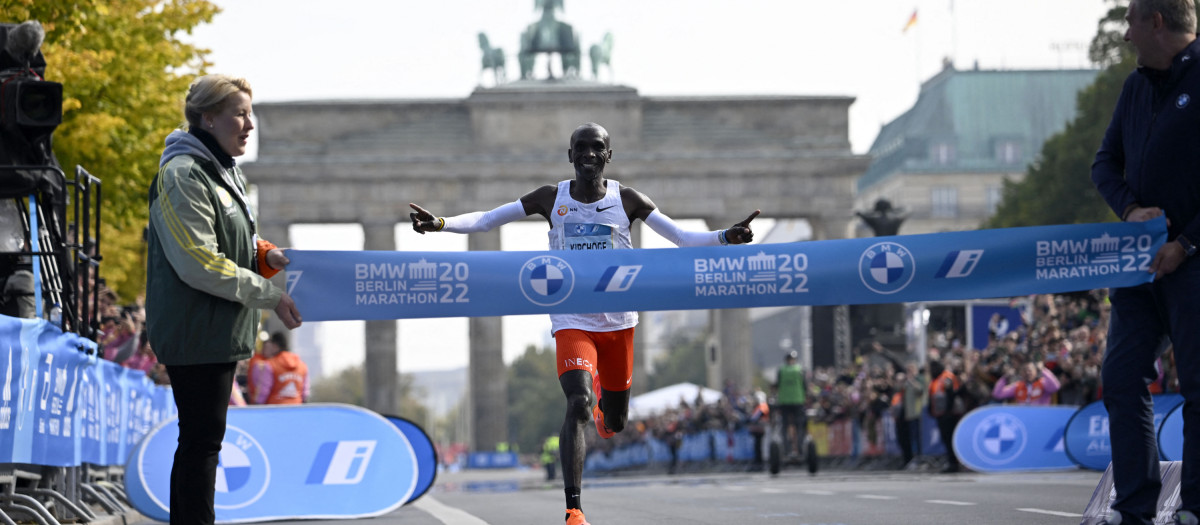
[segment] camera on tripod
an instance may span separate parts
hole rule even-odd
[[[38,21],[27,21],[19,24],[0,23],[0,126],[0,314],[18,317],[45,317],[63,329],[91,336],[95,331],[95,291],[91,283],[100,257],[83,251],[79,238],[89,239],[94,211],[95,232],[99,227],[99,180],[77,166],[74,181],[67,180],[53,151],[52,134],[63,121],[63,84],[45,80],[46,61],[40,49],[46,34]],[[66,208],[68,186],[75,188],[73,239],[68,239]],[[96,252],[100,248],[97,233]],[[93,297],[86,301],[90,289]]]
[[[44,80],[46,63],[40,48],[45,36],[39,22],[28,21],[20,24],[0,24],[0,42],[4,42],[4,49],[0,53],[0,165],[58,165],[52,154],[51,134],[62,121],[63,85],[59,83]]]

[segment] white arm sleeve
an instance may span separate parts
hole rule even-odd
[[[703,232],[682,230],[677,223],[669,217],[655,209],[645,218],[645,223],[654,231],[679,247],[712,246],[720,245],[719,231],[709,231]]]
[[[444,217],[445,225],[440,231],[459,233],[471,233],[488,231],[498,226],[522,219],[527,216],[522,203],[518,200],[511,203],[503,205],[487,212],[475,212],[449,217]]]

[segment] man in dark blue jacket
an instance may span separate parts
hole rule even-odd
[[[1197,22],[1193,0],[1131,0],[1126,16],[1129,26],[1125,36],[1137,54],[1138,68],[1127,80],[1092,168],[1092,181],[1111,208],[1123,221],[1145,221],[1165,215],[1168,225],[1168,240],[1145,268],[1156,275],[1153,283],[1111,290],[1110,332],[1102,373],[1105,405],[1108,409],[1116,494],[1108,524],[1149,524],[1155,517],[1161,485],[1151,398],[1147,385],[1156,377],[1154,364],[1162,335],[1168,335],[1173,343],[1184,404],[1185,440],[1180,494],[1181,506],[1174,522],[1186,525],[1198,524],[1196,513],[1200,510],[1200,322],[1200,265],[1194,256],[1200,237],[1200,66],[1200,45],[1195,36]]]

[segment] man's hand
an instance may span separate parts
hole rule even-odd
[[[302,322],[302,318],[290,296],[285,291],[274,310],[277,316],[289,330],[294,329],[300,326]]]
[[[285,255],[282,249],[276,248],[267,252],[265,259],[267,265],[273,269],[280,270],[284,269],[290,263],[290,259]]]
[[[1156,207],[1135,207],[1125,216],[1125,222],[1144,222],[1158,217],[1164,215],[1163,209]],[[1170,222],[1168,218],[1167,225],[1170,226]]]
[[[743,244],[750,243],[753,239],[753,232],[750,227],[751,221],[760,214],[761,210],[755,210],[749,217],[726,230],[726,240],[731,244]]]
[[[1151,262],[1148,271],[1150,273],[1154,273],[1156,280],[1175,271],[1178,267],[1187,257],[1185,249],[1176,241],[1171,241],[1163,244],[1160,248]]]
[[[410,218],[412,222],[413,231],[423,235],[425,232],[438,231],[441,224],[436,217],[426,210],[415,204],[411,203],[408,205],[416,212],[410,213]]]

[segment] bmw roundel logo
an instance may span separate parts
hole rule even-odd
[[[560,258],[552,256],[537,256],[527,261],[522,265],[519,278],[519,282],[522,293],[530,302],[542,306],[551,306],[559,304],[567,298],[572,292],[575,282],[573,270],[568,263]]]
[[[860,256],[859,270],[860,278],[866,287],[879,294],[892,294],[905,288],[911,281],[915,274],[916,267],[914,258],[907,248],[900,244],[893,242],[881,242],[871,246]]]
[[[261,498],[268,488],[270,480],[270,464],[260,444],[249,434],[235,426],[227,426],[226,433],[219,455],[214,506],[217,509],[235,509],[247,506]]]
[[[1028,442],[1028,434],[1024,424],[1017,418],[1010,414],[1001,413],[986,417],[976,426],[973,435],[972,443],[974,450],[981,461],[994,465],[1002,465],[1010,462],[1020,456]]]
[[[1190,96],[1185,93],[1180,95],[1177,99],[1176,106],[1181,109],[1186,107],[1190,101]]]

